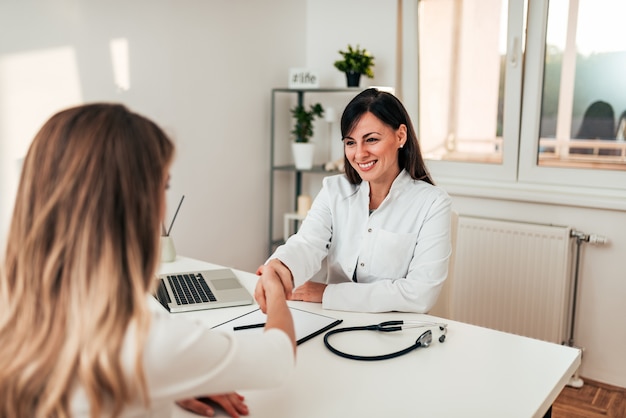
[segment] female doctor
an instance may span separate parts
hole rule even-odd
[[[357,95],[347,106],[341,118],[341,131],[344,150],[346,174],[325,177],[322,187],[300,229],[275,251],[267,262],[258,269],[260,275],[279,277],[290,299],[322,303],[323,309],[369,312],[400,311],[427,313],[435,303],[446,277],[451,250],[450,229],[451,201],[446,192],[435,186],[426,169],[412,123],[402,103],[392,94],[371,88]],[[259,281],[254,295],[263,309],[264,281]],[[325,278],[323,282],[310,280],[325,265]]]

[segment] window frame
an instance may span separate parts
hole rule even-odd
[[[504,144],[502,165],[467,162],[427,160],[427,165],[436,182],[450,193],[461,196],[509,200],[615,210],[626,210],[626,172],[617,170],[552,167],[538,166],[540,120],[548,10],[548,0],[528,0],[525,39],[523,33],[525,0],[509,0],[506,82],[504,125]],[[411,0],[401,0],[402,10],[401,75],[398,92],[414,121],[416,129],[419,129],[418,104],[419,75],[418,40],[418,2]],[[521,59],[517,67],[511,68],[512,50],[516,35],[521,41],[517,42]],[[519,85],[519,93],[512,98],[506,95],[513,89],[512,85]]]
[[[521,108],[523,57],[522,53],[524,0],[509,0],[507,26],[507,46],[505,76],[505,98],[503,117],[503,150],[501,163],[491,163],[433,160],[428,159],[427,164],[433,176],[440,179],[444,178],[469,177],[481,180],[487,180],[496,179],[501,182],[513,182],[517,179],[518,141]],[[419,113],[417,111],[415,119],[416,128],[419,133]],[[417,52],[417,66],[419,72],[419,52]],[[416,31],[416,40],[420,31]],[[419,90],[419,78],[416,82]],[[420,102],[416,106],[419,111]]]
[[[607,196],[626,197],[626,175],[625,171],[613,170],[539,166],[537,162],[538,155],[544,68],[549,0],[530,0],[532,7],[529,7],[523,97],[522,114],[520,135],[519,182],[547,184],[579,188],[592,188],[591,193],[596,194],[601,188]]]

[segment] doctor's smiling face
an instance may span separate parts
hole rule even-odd
[[[350,133],[343,138],[345,156],[350,164],[364,181],[368,181],[372,184],[390,186],[401,170],[398,158],[398,150],[405,144],[407,128],[403,123],[397,130],[386,124],[370,112],[366,112],[359,119]]]

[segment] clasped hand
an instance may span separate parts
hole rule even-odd
[[[282,286],[286,299],[299,301],[314,302],[321,303],[326,284],[308,281],[302,285],[294,289],[293,275],[287,266],[277,259],[273,259],[258,268],[257,273],[259,276],[255,290],[254,296],[262,312],[267,313],[267,304],[266,293],[270,286]]]

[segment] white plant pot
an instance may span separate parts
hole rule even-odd
[[[296,169],[305,170],[311,169],[313,165],[314,149],[314,144],[310,142],[308,143],[304,143],[292,142],[292,150]]]

